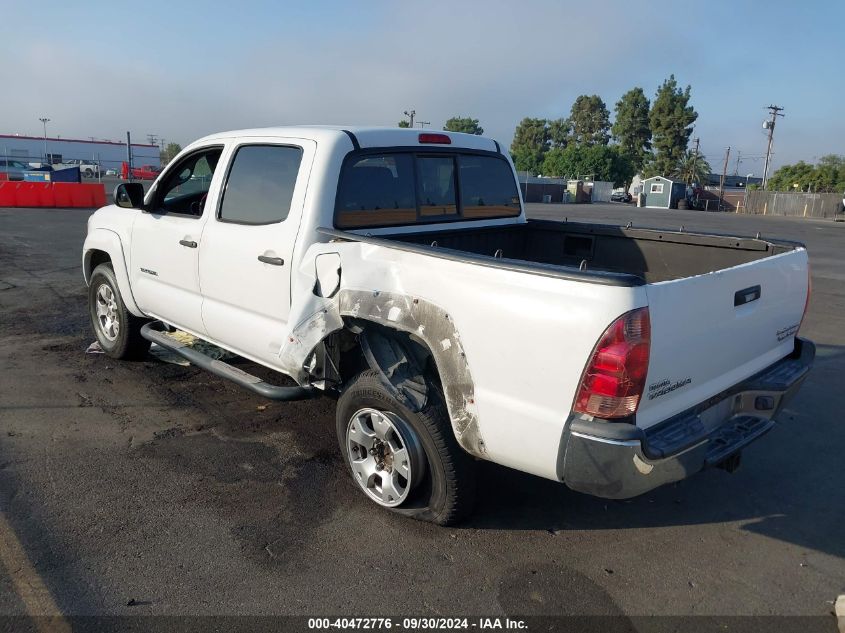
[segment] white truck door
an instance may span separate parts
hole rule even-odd
[[[148,209],[138,214],[133,224],[130,253],[130,278],[134,296],[139,306],[145,313],[200,335],[206,334],[201,314],[202,297],[200,293],[198,269],[198,252],[208,214],[204,211],[215,203],[219,174],[215,179],[216,167],[224,148],[218,145],[200,149],[185,156],[165,172],[148,198]]]
[[[316,146],[313,141],[297,139],[252,138],[233,147],[218,203],[206,226],[199,254],[200,282],[203,298],[202,314],[209,338],[245,356],[272,366],[277,366],[279,352],[286,335],[291,293],[292,256],[305,200],[307,182]]]

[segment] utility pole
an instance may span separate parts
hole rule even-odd
[[[416,114],[414,109],[409,110],[411,111],[404,111],[404,115],[410,118],[410,123],[409,127],[412,128],[414,127],[414,120],[415,114]]]
[[[720,212],[724,205],[724,186],[731,147],[729,145],[726,149],[725,159],[724,162],[722,175],[720,179],[719,207]]]
[[[737,152],[736,164],[735,165],[734,176],[738,176],[739,174],[739,168],[741,161],[741,152],[739,149]]]
[[[130,133],[128,130],[126,133],[127,165],[128,169],[127,180],[131,182],[133,179],[133,161],[131,145],[131,140]]]
[[[424,121],[419,121],[417,122],[420,127],[420,128],[424,128],[426,125],[430,125],[430,122]]]
[[[155,134],[147,134],[148,143],[151,145],[158,145],[158,136]]]
[[[48,159],[47,144],[47,123],[52,120],[46,117],[41,117],[38,119],[42,122],[43,128],[44,155],[44,163],[47,164],[49,163]]]
[[[773,142],[773,135],[775,127],[776,119],[779,116],[783,117],[784,115],[779,113],[785,109],[775,105],[768,106],[770,118],[763,123],[763,128],[768,130],[768,142],[763,177],[762,188],[765,190],[767,186],[769,168]]]
[[[693,159],[691,171],[689,178],[688,184],[692,184],[695,179],[696,169],[697,160],[699,151],[700,140],[699,136],[694,139],[695,144],[695,148],[693,154]]]

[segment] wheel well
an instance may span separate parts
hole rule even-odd
[[[352,319],[346,321],[346,327],[333,335],[336,352],[338,381],[341,385],[345,385],[363,370],[372,369],[378,371],[388,383],[407,397],[403,398],[414,408],[424,405],[426,385],[433,383],[439,387],[440,379],[434,356],[425,342],[409,333],[369,321]]]
[[[111,263],[110,255],[104,251],[95,249],[88,252],[86,259],[86,263],[85,278],[89,280],[94,269],[99,265],[103,263]]]

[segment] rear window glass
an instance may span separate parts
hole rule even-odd
[[[420,215],[425,217],[450,216],[457,215],[458,211],[456,193],[455,156],[419,156],[417,160],[418,170]]]
[[[346,161],[341,174],[336,204],[335,225],[340,228],[358,228],[447,221],[463,219],[515,217],[520,214],[519,195],[509,163],[501,157],[469,154],[417,154],[410,152],[361,155]]]
[[[493,157],[465,155],[460,158],[461,200],[463,216],[467,218],[484,218],[505,217],[520,214],[519,196],[510,166],[504,161]]]
[[[337,220],[338,226],[351,227],[412,223],[416,221],[416,203],[413,155],[409,154],[392,154],[364,157],[346,166],[342,174],[338,191]]]

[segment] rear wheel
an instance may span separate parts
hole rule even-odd
[[[151,343],[140,335],[140,330],[146,320],[133,315],[127,310],[120,293],[114,271],[109,263],[97,265],[92,274],[88,294],[89,312],[93,329],[102,350],[110,357],[120,359],[136,359],[143,358],[149,349]]]
[[[357,486],[373,502],[393,512],[442,525],[454,524],[471,513],[475,491],[475,466],[473,458],[460,448],[452,430],[445,402],[436,386],[430,384],[428,402],[421,411],[412,411],[399,402],[384,385],[378,372],[367,369],[352,380],[339,399],[337,409],[337,432],[343,457]]]

